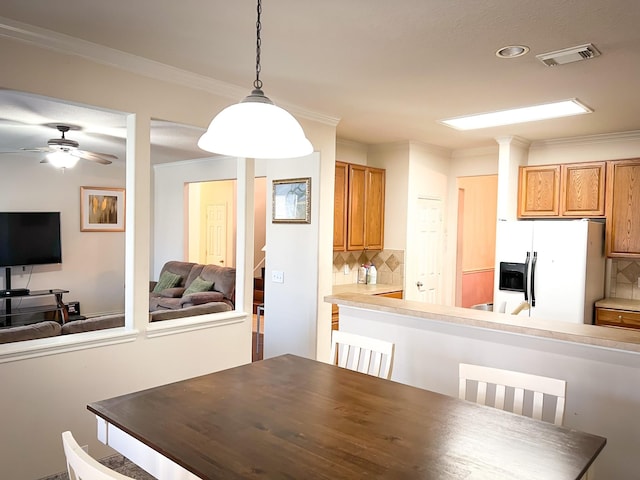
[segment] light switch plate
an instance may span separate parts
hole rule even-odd
[[[275,283],[284,283],[284,272],[280,271],[274,271],[276,270],[272,271],[272,281]]]

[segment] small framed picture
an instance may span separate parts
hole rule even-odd
[[[299,178],[295,179],[273,180],[272,223],[311,223],[310,215],[311,209],[311,178]]]
[[[80,230],[84,232],[123,232],[125,229],[125,188],[97,187],[83,187],[81,189],[80,209],[81,219],[81,226]]]

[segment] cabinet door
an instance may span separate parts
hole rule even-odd
[[[574,217],[601,217],[605,215],[605,162],[589,162],[591,163],[570,164],[562,165],[562,185],[561,216]]]
[[[334,206],[334,224],[333,251],[345,251],[347,244],[347,215],[348,203],[347,199],[348,187],[348,164],[341,162],[336,162],[335,171]]]
[[[367,168],[366,175],[366,187],[365,196],[366,200],[365,213],[365,249],[382,250],[384,241],[384,216],[385,194],[385,170],[372,168]]]
[[[640,159],[634,159],[608,162],[607,173],[607,209],[606,236],[607,256],[614,257],[631,257],[640,258]]]
[[[363,166],[350,164],[348,170],[349,170],[348,191],[348,215],[347,238],[347,250],[365,250],[365,206],[366,174],[367,168]]]
[[[520,167],[519,172],[519,190],[518,217],[547,217],[559,215],[560,173],[560,165],[546,165],[544,166],[532,166]]]

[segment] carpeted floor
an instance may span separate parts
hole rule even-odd
[[[155,478],[121,455],[117,454],[112,456],[101,459],[100,463],[117,472],[127,476],[135,480],[155,480]],[[42,480],[69,480],[68,472],[64,472],[41,479]]]

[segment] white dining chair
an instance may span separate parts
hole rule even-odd
[[[459,367],[459,399],[468,400],[467,382],[476,383],[476,395],[472,401],[518,414],[525,415],[538,420],[547,421],[556,425],[562,425],[564,416],[566,392],[566,381],[559,379],[541,376],[514,371],[461,363]],[[544,403],[545,395],[551,403],[555,401],[555,407],[551,406],[549,415],[550,419],[545,416]],[[581,480],[594,480],[595,476],[591,467]],[[532,399],[529,407],[525,410],[525,403],[526,392],[530,392]],[[509,389],[513,396],[511,402],[506,402],[506,398],[509,397]],[[489,385],[493,386],[494,394],[488,395]]]
[[[132,480],[131,477],[126,476],[112,470],[103,465],[93,458],[81,448],[74,438],[70,431],[64,431],[62,435],[63,444],[69,478],[69,480]]]
[[[332,335],[331,362],[341,367],[367,374],[388,379],[390,378],[394,352],[394,344],[391,342],[359,335],[338,330],[333,330]]]
[[[468,382],[476,384],[475,398],[470,399],[477,403],[490,406],[539,420],[548,421],[557,425],[562,425],[564,415],[566,391],[566,382],[563,380],[507,370],[476,365],[461,363],[459,367],[459,398],[467,400],[469,395]],[[548,411],[544,410],[546,396],[549,403]],[[525,399],[531,397],[530,401]]]

